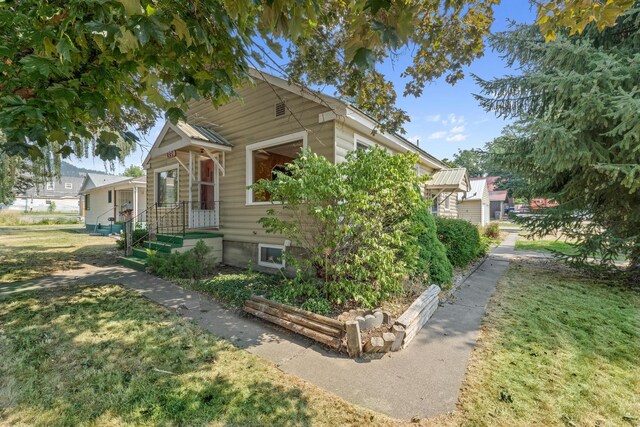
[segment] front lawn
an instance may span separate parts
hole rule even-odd
[[[22,295],[0,301],[0,425],[236,425],[240,426],[347,425],[396,425],[392,421],[373,412],[356,407],[316,387],[284,373],[269,363],[208,334],[182,318],[130,291],[118,286],[75,287]]]
[[[572,255],[576,253],[574,245],[566,241],[545,239],[541,240],[523,240],[521,239],[516,242],[515,250],[543,252],[553,253],[554,252],[567,255]]]
[[[115,262],[116,256],[114,241],[110,237],[98,236],[91,236],[85,233],[80,233],[72,229],[61,229],[57,227],[47,227],[35,229],[26,228],[20,229],[0,229],[0,283],[5,283],[36,278],[48,275],[58,270],[65,270],[79,267],[81,262],[104,265]]]
[[[592,280],[547,259],[534,262],[514,262],[501,280],[486,315],[480,340],[472,358],[459,404],[460,411],[449,421],[457,425],[525,426],[537,425],[596,426],[628,425],[637,426],[640,422],[640,298],[640,293],[615,283]]]

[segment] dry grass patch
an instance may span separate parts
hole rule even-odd
[[[526,262],[521,261],[513,264],[500,282],[485,319],[481,339],[469,367],[457,414],[445,422],[450,425],[537,426],[565,425],[570,426],[638,426],[640,422],[640,293],[618,285],[590,279],[550,261]]]
[[[6,283],[46,276],[58,270],[78,268],[80,263],[91,263],[99,265],[104,265],[115,262],[117,254],[114,242],[111,238],[100,236],[92,236],[69,229],[30,229],[0,229],[0,283]]]
[[[119,286],[77,287],[26,295],[0,301],[0,394],[0,424],[13,425],[252,425],[278,426],[319,425],[396,425],[395,421],[352,405],[314,386],[281,372],[269,363],[210,335],[178,316]]]

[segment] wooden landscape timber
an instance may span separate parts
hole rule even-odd
[[[342,339],[345,335],[346,327],[343,323],[334,319],[323,316],[273,301],[257,296],[251,296],[245,303],[243,308],[245,312],[249,313],[257,317],[268,321],[338,350],[342,350]]]
[[[403,327],[405,334],[402,346],[403,349],[410,343],[418,332],[424,325],[436,310],[439,303],[439,294],[441,290],[437,285],[431,285],[427,290],[423,292],[405,312],[398,319],[395,324]]]

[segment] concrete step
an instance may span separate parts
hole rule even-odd
[[[143,245],[146,248],[166,253],[171,253],[172,248],[177,248],[182,247],[182,244],[170,243],[158,241],[145,241]]]
[[[132,256],[128,257],[120,256],[119,259],[120,263],[125,266],[139,271],[146,271],[146,260],[142,259]]]

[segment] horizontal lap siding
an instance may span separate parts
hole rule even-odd
[[[192,105],[188,113],[188,122],[212,127],[233,145],[232,151],[226,153],[225,166],[226,176],[220,176],[219,189],[221,230],[225,240],[254,243],[284,244],[284,236],[267,234],[257,221],[265,215],[270,206],[246,206],[246,146],[255,143],[304,130],[305,128],[309,131],[307,140],[309,148],[333,161],[334,155],[334,121],[319,123],[318,115],[329,110],[328,108],[279,88],[273,88],[261,81],[256,87],[248,88],[239,91],[244,101],[234,101],[216,110],[208,101],[201,101]],[[275,118],[275,104],[281,100],[274,91],[283,98],[295,117],[288,112],[285,117]]]

